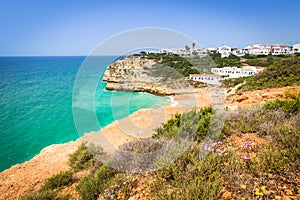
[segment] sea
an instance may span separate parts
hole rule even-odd
[[[58,57],[51,56],[47,57],[0,57],[0,167],[0,172],[18,163],[21,163],[30,159],[39,153],[43,148],[52,144],[56,144],[63,143],[75,140],[84,134],[92,131],[96,131],[116,120],[123,118],[140,109],[166,105],[170,99],[163,97],[141,92],[124,92],[108,91],[105,89],[106,83],[102,81],[103,74],[107,66],[113,62],[117,58],[113,56],[108,56],[98,57],[91,62],[87,62],[88,57],[80,56],[67,57],[65,56]],[[83,73],[81,69],[90,69]],[[91,118],[88,116],[96,116]]]

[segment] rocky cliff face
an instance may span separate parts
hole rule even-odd
[[[188,88],[192,88],[185,79],[181,75],[171,68],[166,66],[161,65],[157,63],[153,60],[145,59],[140,57],[134,56],[130,56],[112,63],[106,70],[103,79],[107,83],[106,90],[132,91],[147,92],[154,94],[161,95],[172,95],[180,93],[188,93]]]

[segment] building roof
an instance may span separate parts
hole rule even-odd
[[[221,77],[219,75],[215,74],[190,74],[190,76],[195,77]]]
[[[254,72],[254,70],[250,68],[243,68],[243,72],[244,71]]]

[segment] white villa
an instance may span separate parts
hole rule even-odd
[[[263,71],[265,69],[263,68],[259,68],[252,66],[246,66],[242,68],[233,67],[213,68],[211,68],[211,70],[212,74],[190,74],[189,78],[194,81],[198,81],[209,84],[216,85],[221,85],[220,80],[222,80],[230,78],[237,78],[241,77],[250,76],[257,74]]]
[[[232,48],[229,46],[224,45],[217,48],[218,49],[212,48],[195,48],[193,51],[192,49],[188,50],[184,48],[175,48],[163,49],[159,50],[159,53],[174,54],[181,55],[179,56],[185,57],[189,57],[194,55],[199,56],[204,56],[208,55],[208,52],[216,50],[219,54],[220,53],[222,58],[227,57],[231,56],[229,55],[243,56],[247,54],[254,55],[270,55],[268,54],[277,55],[286,55],[296,53],[300,53],[300,44],[296,44],[291,47],[287,45],[283,44],[272,44],[268,45],[262,44],[253,44],[255,45],[250,45],[243,48]]]
[[[163,49],[159,50],[159,53],[174,54],[176,54],[182,56],[186,56],[190,55],[190,52],[186,51],[186,49],[184,48],[173,48],[171,49]]]
[[[252,66],[244,66],[243,68],[231,67],[215,68],[211,68],[211,72],[220,76],[224,77],[224,79],[229,78],[237,78],[247,76],[251,76],[259,73],[263,71],[264,68],[259,68]]]
[[[249,50],[246,48],[234,48],[231,53],[234,55],[239,56],[243,56],[247,54],[249,54]]]
[[[194,50],[192,54],[194,55],[201,56],[207,56],[208,55],[208,51],[210,50],[203,48],[197,48],[195,49]]]
[[[173,48],[169,49],[163,49],[159,50],[159,53],[174,54],[175,54],[179,55],[183,57],[188,57],[193,55],[204,56],[208,55],[208,50],[204,48],[197,48],[193,50],[188,51],[184,48]]]
[[[220,76],[216,74],[190,74],[189,79],[190,77],[190,80],[198,81],[209,84],[216,85],[221,85],[221,83],[219,81],[221,80],[221,76]]]
[[[244,48],[237,48],[233,49],[232,54],[238,56],[244,56],[245,54],[258,55],[266,55],[270,54],[275,55],[279,55],[292,54],[293,52],[291,48],[291,47],[288,46],[283,44],[275,44],[277,45],[272,44],[268,45],[260,44],[256,44],[254,45],[248,46]]]
[[[217,52],[220,53],[222,58],[227,57],[231,54],[231,47],[223,45],[223,46],[218,47]]]
[[[297,44],[293,45],[292,49],[293,53],[300,53],[300,44]]]

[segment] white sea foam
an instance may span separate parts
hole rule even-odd
[[[175,100],[173,96],[169,96],[171,103],[170,107],[171,106],[172,107],[176,107],[178,105],[178,101]]]

